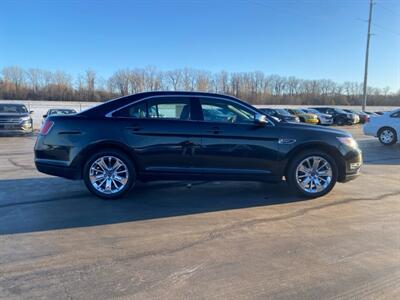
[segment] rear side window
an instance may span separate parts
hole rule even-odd
[[[147,103],[146,101],[142,101],[140,102],[132,105],[122,109],[114,113],[113,116],[120,117],[142,118],[147,118]]]
[[[121,109],[113,113],[113,117],[124,117],[140,119],[149,118],[171,119],[188,120],[191,118],[191,103],[190,98],[182,97],[157,97],[135,103],[127,107]]]
[[[161,97],[157,98],[148,100],[148,117],[151,118],[170,119],[189,120],[191,116],[190,98],[181,97]]]

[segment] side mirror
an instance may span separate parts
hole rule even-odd
[[[34,113],[33,109],[32,111],[29,111],[29,114],[33,114]]]
[[[47,117],[46,113],[44,116],[43,114],[43,118],[47,118]]]
[[[259,125],[263,125],[269,122],[268,121],[268,120],[266,116],[261,114],[256,114],[254,118],[254,120],[255,124]]]

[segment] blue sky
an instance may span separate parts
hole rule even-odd
[[[109,1],[96,0],[64,1],[59,0],[43,1],[1,0],[0,5],[0,66],[17,65],[28,68],[35,67],[52,70],[63,70],[75,75],[90,67],[106,78],[119,68],[132,68],[152,65],[161,70],[188,67],[213,71],[225,70],[235,72],[260,70],[268,74],[291,75],[308,79],[332,79],[339,82],[350,81],[362,81],[363,75],[367,23],[363,20],[368,18],[368,0],[300,1],[233,0],[229,1],[182,1],[178,0],[160,1],[125,1],[121,0]],[[369,85],[380,87],[390,86],[394,90],[400,89],[400,1],[378,1],[374,7],[372,31],[375,35],[371,38]]]

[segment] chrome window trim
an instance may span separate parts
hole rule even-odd
[[[200,95],[155,95],[143,98],[133,103],[129,103],[106,114],[105,117],[110,118],[125,118],[141,120],[142,119],[160,119],[162,120],[166,118],[144,118],[122,117],[115,117],[112,115],[116,112],[125,108],[153,98],[161,98],[174,97],[197,98],[206,98],[219,100],[226,101],[236,104],[246,109],[251,111],[255,114],[259,113],[258,111],[246,106],[239,102],[232,99],[225,98],[216,96],[203,95],[199,94]],[[183,121],[194,121],[208,122],[210,121],[198,120],[186,120],[174,119],[170,119],[168,120]],[[272,126],[276,126],[275,125],[266,115],[268,122],[267,124],[271,124]],[[233,124],[244,124],[248,125],[250,123],[230,123]],[[221,123],[228,124],[225,122],[219,122]]]

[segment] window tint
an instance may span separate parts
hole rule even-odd
[[[142,101],[122,109],[114,113],[113,116],[122,117],[142,118],[146,118],[147,114],[146,113],[147,109],[146,108],[146,101]]]
[[[336,112],[334,110],[329,108],[330,109],[326,109],[325,112],[329,114],[333,114]]]
[[[216,122],[239,123],[254,123],[254,113],[238,104],[228,101],[220,100],[216,100],[204,98],[205,99],[200,99],[201,109],[202,107],[203,117],[204,121]]]
[[[148,100],[148,114],[149,118],[162,118],[171,119],[190,120],[190,110],[191,112],[190,103],[190,99],[182,97],[161,97],[157,98]]]

